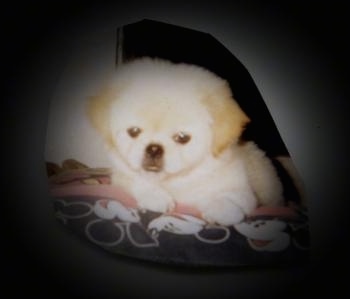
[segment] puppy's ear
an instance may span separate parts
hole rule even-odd
[[[214,93],[207,97],[204,102],[212,118],[213,122],[212,124],[213,136],[212,152],[215,157],[219,156],[222,151],[238,140],[246,125],[251,121],[242,110],[232,96],[228,83],[225,84]]]
[[[104,139],[108,147],[114,145],[114,141],[112,137],[112,133],[110,128],[109,117],[110,119],[109,113],[112,101],[111,92],[105,91],[100,94],[101,95],[90,97],[87,106],[87,111],[88,117],[92,124],[101,135]]]

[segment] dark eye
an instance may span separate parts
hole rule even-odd
[[[173,137],[173,140],[176,142],[181,144],[185,144],[189,142],[191,138],[192,137],[188,134],[183,132],[178,132],[180,133],[176,133]]]
[[[129,135],[133,138],[139,137],[137,136],[143,131],[140,128],[136,127],[130,127],[127,131]]]

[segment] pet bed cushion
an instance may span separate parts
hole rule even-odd
[[[236,225],[228,226],[210,225],[201,218],[200,213],[191,207],[181,206],[176,206],[172,212],[164,214],[147,211],[138,210],[135,200],[123,190],[110,184],[110,170],[106,169],[81,168],[68,170],[50,176],[50,192],[53,199],[55,214],[58,220],[81,236],[111,252],[140,259],[167,263],[221,266],[228,265],[255,265],[288,264],[307,260],[308,241],[307,218],[305,212],[295,205],[280,207],[259,207],[243,222]]]

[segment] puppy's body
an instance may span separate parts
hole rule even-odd
[[[228,225],[240,222],[248,214],[259,205],[278,205],[282,199],[282,187],[270,162],[260,150],[251,142],[238,146],[238,138],[249,119],[233,99],[227,82],[207,71],[199,67],[156,60],[142,59],[123,66],[119,71],[111,87],[99,97],[94,98],[90,104],[90,116],[93,123],[103,136],[108,147],[115,171],[112,177],[112,183],[121,187],[133,195],[140,208],[160,212],[171,211],[177,203],[196,208],[208,222]]]

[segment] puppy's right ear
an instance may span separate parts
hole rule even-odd
[[[246,126],[250,121],[249,117],[245,114],[233,97],[231,91],[227,82],[226,82],[203,100],[212,118],[213,122],[212,124],[213,136],[212,152],[215,158],[222,154],[220,153],[232,144],[236,142]]]
[[[97,96],[90,97],[88,102],[87,109],[88,118],[92,124],[98,132],[104,139],[107,145],[111,147],[114,146],[114,142],[110,126],[110,115],[109,115],[112,102],[112,97],[108,91],[104,91],[104,92]]]

